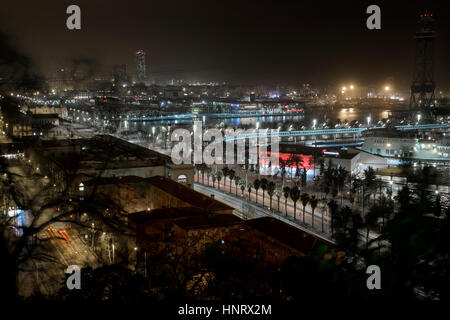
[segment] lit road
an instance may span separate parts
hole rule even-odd
[[[238,215],[244,218],[257,218],[267,216],[271,216],[311,234],[329,241],[330,233],[328,226],[328,217],[324,216],[324,233],[321,232],[322,228],[322,221],[321,208],[315,208],[314,230],[311,226],[311,209],[307,205],[305,212],[305,226],[302,222],[303,207],[297,203],[297,219],[294,221],[294,207],[291,201],[287,201],[287,217],[286,215],[284,198],[280,199],[280,212],[277,212],[278,205],[276,197],[273,197],[272,206],[272,211],[269,210],[269,206],[270,200],[266,192],[264,207],[262,205],[263,198],[261,189],[258,193],[258,204],[255,203],[256,197],[254,189],[251,194],[252,202],[248,202],[248,192],[244,191],[244,198],[240,189],[238,189],[238,196],[235,195],[236,187],[231,187],[232,193],[229,193],[229,185],[220,184],[220,192],[217,188],[217,181],[216,188],[212,188],[212,181],[209,181],[211,186],[206,186],[196,182],[193,189],[209,196],[214,194],[214,198],[223,202],[235,208]]]

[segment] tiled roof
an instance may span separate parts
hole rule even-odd
[[[315,236],[287,224],[274,218],[268,217],[264,217],[262,218],[255,219],[244,221],[247,225],[284,244],[289,246],[294,249],[306,254],[309,254],[318,244],[323,244],[329,247],[335,246],[330,242],[326,241]]]
[[[223,203],[196,191],[182,184],[176,182],[170,179],[160,176],[156,176],[144,179],[156,187],[166,192],[191,205],[197,207],[212,211],[221,210],[233,210],[233,208]]]
[[[243,220],[234,215],[228,214],[209,214],[207,215],[202,215],[181,219],[176,221],[175,224],[184,229],[192,229],[214,227],[221,227],[240,224]]]
[[[208,214],[204,210],[194,207],[183,207],[179,208],[166,208],[156,209],[149,211],[144,211],[133,213],[127,216],[131,219],[136,222],[142,222],[151,221],[164,220],[171,219],[169,220],[182,219],[188,217],[193,217]]]

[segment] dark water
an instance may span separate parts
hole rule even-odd
[[[237,127],[244,126],[256,127],[258,122],[259,128],[270,127],[288,123],[292,123],[297,126],[301,126],[310,127],[315,119],[317,125],[328,120],[334,121],[338,119],[343,123],[346,119],[349,123],[355,120],[366,125],[370,116],[370,125],[374,124],[380,120],[388,118],[392,111],[399,111],[404,109],[404,107],[397,107],[395,108],[383,106],[343,107],[338,107],[307,107],[303,115],[288,116],[266,117],[237,118],[219,119],[213,119],[205,117],[202,124],[205,126],[225,125],[231,127]],[[169,124],[172,128],[179,127],[189,127],[193,125],[193,120],[180,120],[176,121],[157,121],[121,122],[121,128],[128,130],[142,130],[148,132],[152,131],[152,127],[168,126]]]

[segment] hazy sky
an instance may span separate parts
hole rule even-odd
[[[126,63],[131,74],[135,73],[134,53],[138,48],[147,51],[147,63],[151,72],[160,72],[154,75],[178,78],[254,83],[290,82],[295,84],[307,82],[317,85],[334,85],[350,81],[363,84],[378,84],[392,77],[398,86],[408,87],[411,79],[414,56],[414,35],[418,15],[426,9],[435,13],[438,21],[439,38],[436,43],[436,80],[439,87],[450,88],[450,10],[445,7],[446,1],[362,1],[356,4],[352,1],[248,1],[244,0],[236,1],[105,1],[83,0],[74,1],[48,0],[28,2],[4,0],[0,14],[0,28],[9,34],[22,51],[30,55],[43,73],[48,74],[60,65],[69,66],[72,58],[93,58],[109,69],[115,64]],[[66,27],[66,7],[71,4],[80,5],[82,14],[82,30],[69,32]],[[373,31],[366,29],[366,7],[371,4],[377,4],[381,7],[382,29]]]

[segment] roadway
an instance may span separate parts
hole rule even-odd
[[[266,192],[264,206],[262,206],[263,200],[261,189],[258,193],[258,205],[256,202],[256,193],[252,189],[251,196],[252,201],[248,201],[248,193],[246,190],[243,197],[241,189],[231,188],[232,194],[229,193],[229,185],[220,184],[220,190],[217,189],[217,181],[215,184],[216,188],[212,188],[212,181],[205,179],[206,183],[210,182],[210,186],[205,185],[198,183],[193,184],[195,190],[209,196],[214,195],[214,198],[223,202],[231,206],[236,209],[236,215],[244,219],[258,218],[268,216],[278,219],[303,231],[307,232],[323,239],[330,241],[331,233],[329,226],[329,218],[323,215],[323,233],[322,230],[322,209],[317,207],[314,214],[314,228],[312,228],[312,211],[308,204],[305,211],[305,225],[302,222],[303,207],[297,203],[296,218],[294,220],[294,206],[292,202],[288,200],[286,208],[284,198],[280,198],[280,212],[278,209],[277,199],[274,195],[272,202],[272,211],[269,206],[270,199]]]

